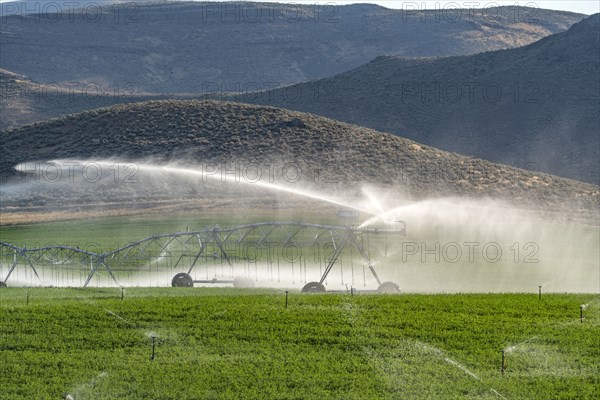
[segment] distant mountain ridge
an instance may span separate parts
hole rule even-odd
[[[553,35],[525,47],[466,56],[410,59],[390,56],[379,57],[359,68],[328,78],[264,92],[228,97],[242,102],[270,105],[309,112],[395,134],[446,150],[598,184],[600,178],[600,14],[595,14],[576,24],[566,32]]]
[[[0,130],[54,118],[91,109],[119,104],[155,99],[162,99],[174,97],[169,95],[136,95],[137,87],[130,85],[125,85],[121,87],[109,88],[103,88],[92,83],[88,84],[81,84],[75,83],[63,85],[46,84],[32,81],[25,76],[5,70],[0,69]]]
[[[443,56],[474,53],[523,45],[564,30],[583,18],[582,14],[527,8],[491,8],[483,10],[462,10],[460,15],[431,11],[413,12],[388,9],[374,5],[321,6],[239,2],[210,3],[196,2],[131,2],[123,9],[118,5],[67,10],[57,14],[27,14],[20,12],[2,17],[0,68],[24,75],[36,82],[66,85],[72,82],[96,84],[106,90],[125,85],[134,85],[138,93],[197,93],[265,89],[329,76],[361,65],[380,55]]]
[[[376,5],[358,4],[334,8],[261,3],[196,3],[152,1],[120,4],[111,0],[90,3],[89,11],[75,10],[88,5],[87,1],[63,6],[55,2],[4,2],[3,30],[0,39],[0,130],[90,109],[124,103],[155,99],[204,97],[212,93],[241,93],[276,87],[285,83],[329,76],[367,62],[383,54],[430,55],[461,54],[520,45],[568,28],[584,16],[579,14],[521,7],[504,7],[481,10],[460,10],[459,22],[441,11],[414,11],[390,10]],[[99,21],[91,23],[91,12],[103,10]],[[180,33],[185,40],[167,41],[169,37]],[[34,10],[45,10],[47,14],[35,15]],[[63,14],[50,14],[54,10],[63,10]],[[250,13],[257,12],[253,23]]]

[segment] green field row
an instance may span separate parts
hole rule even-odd
[[[460,399],[596,399],[600,389],[600,311],[598,295],[526,295],[352,295],[344,294],[306,295],[290,291],[286,308],[286,294],[281,290],[191,289],[31,289],[10,288],[0,290],[0,375],[3,399],[55,399],[70,396],[74,399]],[[580,320],[581,305],[586,305]],[[506,357],[502,366],[502,350]]]

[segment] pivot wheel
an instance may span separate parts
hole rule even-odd
[[[234,278],[233,283],[233,287],[236,288],[251,288],[255,287],[255,284],[253,280],[249,278],[239,276]]]
[[[189,274],[185,273],[177,273],[172,280],[172,287],[193,287],[193,280]]]
[[[308,283],[302,288],[301,292],[304,293],[325,293],[326,291],[325,286],[318,282],[311,282],[309,283]]]
[[[396,283],[387,281],[383,283],[379,286],[377,290],[379,293],[386,294],[393,294],[400,293],[400,289],[398,285]]]
[[[0,282],[0,288],[6,288],[7,286],[7,284],[5,282],[1,281]]]

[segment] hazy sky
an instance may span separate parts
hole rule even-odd
[[[415,4],[421,9],[439,9],[444,7],[461,8],[483,8],[495,5],[508,6],[513,5],[522,6],[526,6],[569,11],[587,14],[600,13],[600,0],[574,0],[570,1],[558,0],[519,1],[515,0],[509,1],[504,0],[494,1],[471,1],[467,0],[455,1],[429,1],[417,0],[413,1],[391,0],[340,0],[336,1],[320,0],[253,0],[256,1],[262,1],[286,3],[307,4],[335,4],[339,5],[357,3],[367,3],[378,4],[390,8],[394,8],[401,9],[405,7],[413,9]],[[52,2],[76,5],[79,0],[25,0],[32,3],[43,3]],[[111,0],[96,0],[97,3],[104,3]],[[118,0],[124,2],[136,2],[136,0]],[[0,0],[1,3],[14,0]],[[137,0],[141,3],[145,0]],[[232,1],[240,1],[238,0],[229,0]]]
[[[600,12],[600,1],[596,0],[578,0],[574,1],[552,0],[530,1],[506,1],[502,0],[498,1],[489,1],[485,0],[479,1],[471,1],[467,0],[457,1],[428,1],[418,0],[412,1],[390,0],[335,1],[315,0],[292,0],[288,1],[282,0],[275,0],[276,2],[287,3],[313,4],[317,3],[328,4],[336,4],[369,3],[378,4],[390,8],[396,8],[400,9],[409,5],[417,5],[422,9],[439,9],[444,7],[461,8],[481,8],[490,7],[495,5],[508,6],[514,5],[521,6],[526,6],[550,9],[570,11],[587,14],[594,14]]]

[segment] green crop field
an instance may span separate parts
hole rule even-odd
[[[26,224],[0,226],[0,240],[20,246],[35,247],[57,244],[66,245],[76,245],[82,248],[90,248],[99,251],[109,251],[137,240],[157,234],[185,231],[188,227],[193,230],[199,230],[207,227],[212,228],[216,225],[223,227],[228,227],[257,222],[276,220],[281,217],[286,220],[295,221],[301,218],[293,214],[282,216],[272,213],[260,213],[249,215],[245,213],[213,213],[191,213],[171,214],[164,215],[148,215],[104,217]],[[314,222],[322,219],[313,218]],[[307,218],[302,216],[302,221]]]
[[[290,291],[287,310],[283,291],[191,288],[141,289],[121,289],[33,289],[9,288],[0,290],[0,399],[32,399],[376,399],[594,399],[600,392],[600,319],[598,295],[543,295],[541,301],[536,294],[408,295],[357,295],[339,294],[307,295]],[[501,350],[505,350],[505,373],[501,373]],[[585,303],[584,322],[580,322],[580,307]],[[155,339],[155,357],[151,360],[153,335]]]

